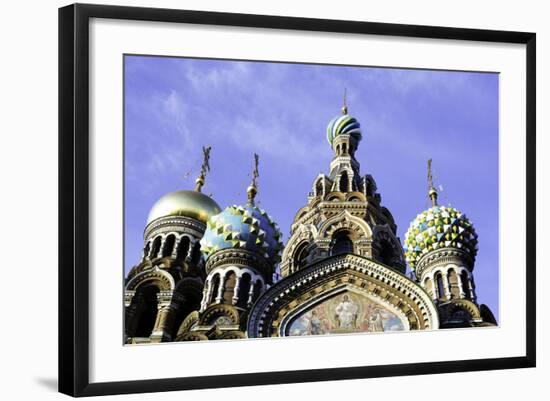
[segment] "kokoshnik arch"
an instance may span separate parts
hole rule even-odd
[[[362,138],[360,123],[350,115],[345,102],[341,114],[329,122],[326,136],[334,155],[327,174],[320,174],[315,178],[305,206],[298,210],[290,228],[291,236],[283,247],[281,233],[271,217],[256,205],[258,160],[256,155],[252,182],[247,189],[248,199],[245,204],[229,206],[222,210],[215,200],[201,192],[209,168],[210,148],[204,148],[204,162],[194,190],[179,190],[163,196],[152,207],[145,227],[143,252],[140,261],[128,273],[125,286],[125,336],[127,344],[345,333],[423,330],[497,325],[496,319],[487,305],[478,305],[473,274],[477,249],[477,233],[466,215],[455,208],[437,205],[438,193],[431,180],[431,160],[428,166],[430,208],[417,215],[410,225],[403,246],[397,236],[397,228],[391,213],[383,204],[372,175],[362,175],[355,154]],[[405,275],[407,261],[413,273],[410,277]]]

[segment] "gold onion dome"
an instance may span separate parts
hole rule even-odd
[[[405,235],[405,242],[404,249],[406,258],[412,270],[414,270],[418,261],[425,255],[432,251],[442,248],[451,248],[460,249],[467,253],[474,262],[477,251],[478,237],[472,224],[466,216],[455,208],[435,205],[429,209],[419,214],[411,224]]]
[[[200,192],[191,190],[180,190],[166,194],[161,197],[154,205],[150,211],[147,221],[148,224],[157,219],[162,217],[173,216],[180,216],[192,218],[206,224],[209,218],[221,212],[220,206],[210,197]]]
[[[166,194],[155,203],[150,211],[147,221],[148,224],[155,220],[163,217],[174,216],[188,217],[199,221],[205,224],[209,218],[221,212],[220,206],[210,197],[200,192],[205,182],[206,174],[210,169],[209,163],[211,147],[203,147],[203,161],[199,177],[195,181],[196,185],[195,190],[180,190]]]

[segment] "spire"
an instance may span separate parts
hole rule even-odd
[[[347,99],[347,89],[345,88],[344,87],[343,105],[342,110],[341,108],[343,116],[348,114]]]
[[[210,146],[206,147],[202,146],[203,156],[203,162],[201,167],[201,171],[199,177],[195,180],[196,184],[195,191],[200,192],[201,192],[201,189],[205,182],[206,173],[210,171],[210,167],[209,163],[211,147]]]
[[[255,152],[254,154],[255,164],[253,172],[253,176],[252,181],[250,185],[247,189],[248,198],[248,202],[250,205],[254,205],[254,199],[258,191],[257,186],[257,179],[259,176],[258,166],[259,164],[259,157]]]
[[[429,190],[428,195],[432,202],[432,207],[438,206],[437,205],[437,200],[438,194],[433,184],[432,165],[432,159],[428,159],[428,188]]]

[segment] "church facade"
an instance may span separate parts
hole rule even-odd
[[[144,244],[141,258],[128,274],[125,285],[125,338],[127,344],[368,332],[426,330],[497,325],[496,321],[488,306],[478,304],[473,273],[477,248],[477,233],[466,215],[454,208],[438,205],[429,162],[429,197],[433,206],[413,219],[402,246],[391,211],[384,207],[373,176],[362,175],[355,154],[362,138],[360,123],[343,106],[342,114],[332,119],[327,128],[327,139],[334,155],[327,173],[315,177],[305,205],[297,211],[285,246],[275,220],[255,204],[258,174],[258,158],[255,154],[255,168],[246,203],[222,208],[212,199],[201,192],[209,166],[210,148],[204,148],[204,162],[194,190],[179,190],[161,197],[151,209],[144,232]],[[407,262],[413,274],[406,275]]]

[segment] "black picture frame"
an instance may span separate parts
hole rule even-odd
[[[163,9],[97,5],[75,4],[59,9],[59,254],[65,256],[59,259],[59,391],[72,396],[87,396],[227,387],[412,375],[534,367],[536,363],[536,198],[535,178],[536,154],[536,34],[532,33],[349,21]],[[527,206],[526,225],[526,355],[519,357],[405,364],[224,375],[94,383],[89,380],[89,228],[89,102],[89,23],[91,18],[98,18],[279,29],[475,41],[524,44],[526,48],[526,175],[526,202]]]

